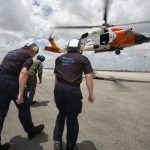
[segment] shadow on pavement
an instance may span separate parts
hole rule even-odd
[[[123,84],[123,82],[116,80],[112,80],[113,85],[117,87],[119,90],[123,89],[125,91],[131,91],[131,89],[127,86]]]
[[[39,102],[38,100],[36,104],[30,106],[33,107],[37,107],[44,106],[48,106],[48,103],[51,101],[46,100],[48,101],[41,101]]]
[[[150,83],[150,81],[137,80],[135,79],[136,80],[130,79],[124,79],[109,77],[111,78],[98,77],[93,78],[96,80],[103,80],[114,81],[115,80],[120,82],[124,81],[125,82],[133,82],[146,83]]]
[[[81,143],[78,143],[77,145],[79,149],[80,150],[97,150],[97,149],[93,142],[89,141],[90,140],[86,140]]]
[[[42,132],[41,134],[37,135],[34,139],[30,140],[26,139],[28,138],[22,137],[20,135],[16,136],[11,139],[10,138],[10,143],[11,145],[10,150],[44,150],[42,146],[39,144],[44,143],[48,141],[48,135],[46,133]]]
[[[86,140],[81,143],[77,143],[77,146],[79,150],[97,150],[97,149],[93,142],[89,141],[90,140]],[[63,149],[65,150],[66,149],[66,145],[63,141]]]

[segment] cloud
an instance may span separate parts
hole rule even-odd
[[[32,27],[32,22],[31,18],[32,14],[32,7],[30,2],[28,0],[27,2],[22,0],[23,1],[12,0],[8,0],[6,1],[1,1],[0,18],[0,28],[4,30],[17,31],[30,30],[31,25]]]
[[[0,1],[1,8],[0,11],[0,51],[3,55],[9,50],[23,46],[26,42],[37,42],[40,47],[40,53],[44,53],[48,57],[47,62],[47,66],[54,66],[55,59],[58,55],[56,54],[45,52],[43,50],[44,45],[50,45],[47,39],[53,32],[53,35],[57,41],[58,45],[63,48],[68,41],[73,38],[78,38],[84,33],[85,33],[90,31],[94,29],[70,30],[55,30],[51,28],[51,26],[62,25],[100,25],[104,23],[103,18],[103,9],[104,5],[103,1],[93,0],[77,0],[73,1],[67,0],[9,0],[5,1]],[[146,65],[149,62],[150,52],[149,50],[150,44],[143,44],[134,47],[128,48],[122,51],[120,56],[116,56],[114,52],[98,54],[94,54],[93,52],[87,52],[83,53],[91,60],[93,66],[98,69],[107,69],[116,68],[121,69],[125,68],[142,70],[146,59]],[[149,10],[150,1],[132,0],[112,0],[111,4],[109,8],[108,19],[109,24],[118,24],[134,22],[149,20],[150,8]],[[127,29],[132,27],[134,31],[150,36],[150,31],[149,24],[144,24],[138,25],[125,26]],[[145,55],[147,58],[143,59]],[[148,69],[148,65],[146,66]]]

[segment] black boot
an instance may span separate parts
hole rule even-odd
[[[0,143],[0,150],[8,150],[10,146],[10,144],[8,143],[6,143],[2,145]]]
[[[33,133],[29,134],[28,133],[28,138],[29,140],[34,138],[36,134],[37,134],[41,133],[44,129],[44,124],[42,124],[37,126],[36,126]]]
[[[62,146],[62,142],[60,141],[55,141],[54,146],[54,150],[63,150]]]

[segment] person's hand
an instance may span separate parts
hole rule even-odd
[[[93,95],[91,95],[93,96],[89,95],[88,100],[89,102],[93,103],[95,99]]]
[[[17,105],[18,104],[20,104],[24,103],[24,99],[23,96],[18,96],[16,100]]]

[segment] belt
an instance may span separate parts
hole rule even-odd
[[[58,83],[60,83],[71,86],[76,87],[80,87],[80,83],[72,83],[65,81],[58,81]]]

